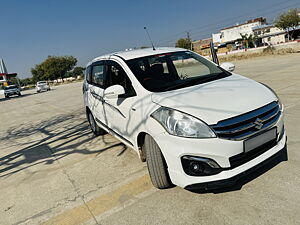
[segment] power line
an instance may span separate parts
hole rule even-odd
[[[288,6],[283,8],[274,10],[264,13],[264,15],[266,15],[276,12],[281,11],[285,9],[289,8],[296,5],[300,5],[300,3],[296,3],[298,4]],[[205,31],[208,31],[212,29],[204,29],[206,30],[202,30],[197,32],[193,32],[193,35],[197,34],[202,33]],[[230,23],[226,24],[223,26],[228,26],[232,25],[232,23],[228,24]],[[212,33],[207,33],[210,34]]]
[[[253,15],[253,13],[256,13],[261,11],[265,11],[267,9],[265,8],[261,9],[253,10],[242,14],[238,16],[232,17],[225,20],[235,20],[241,18],[245,18],[245,15]],[[294,0],[285,0],[287,1],[280,2],[276,4],[272,4],[274,5],[268,7],[268,9],[273,8],[275,8],[280,5],[285,4],[292,1],[296,1]],[[202,29],[204,27],[206,27],[214,24],[216,23],[210,23],[212,24],[208,24],[198,27],[192,28],[189,30],[193,30]],[[224,21],[224,19],[219,21],[220,22]],[[295,0],[297,1],[299,0]]]
[[[245,18],[245,15],[251,15],[253,12],[264,11],[267,9],[265,7],[264,9],[260,9],[255,11],[251,11],[245,14],[229,18],[225,19],[227,20],[236,20],[237,18],[241,18],[241,17]],[[200,26],[201,27],[190,28],[189,31],[202,29],[202,28],[206,27],[210,27],[210,26],[215,24],[216,23],[223,22],[224,20],[224,19],[213,23]],[[166,40],[174,40],[174,36],[180,36],[178,35],[183,34],[186,32],[181,32],[174,35],[168,37],[173,37],[172,39],[170,38],[165,38],[158,41],[157,42],[159,43]],[[279,4],[274,4],[270,7],[268,7],[268,9],[273,8],[291,1],[295,1],[293,0],[288,0],[286,1],[277,3]]]
[[[286,0],[288,1],[281,2],[279,3],[274,5],[274,4],[270,7],[258,10],[255,11],[256,13],[266,11],[264,14],[265,15],[288,8],[293,7],[299,4],[299,2],[295,4],[289,5],[283,8],[270,10],[268,9],[272,8],[280,6],[278,5],[282,5],[285,3],[293,1],[294,0]],[[194,28],[187,30],[190,32],[194,30],[198,32],[193,32],[193,35],[198,33],[202,33],[204,31],[212,30],[212,29],[211,25],[218,23],[218,22],[216,22],[212,24],[207,24],[199,27]],[[184,32],[180,32],[174,35],[171,36],[174,38],[162,39],[159,41],[156,42],[160,44],[163,43],[168,43],[176,41],[176,37],[185,33],[186,33],[186,31]],[[250,15],[250,12],[247,13],[239,16],[228,18],[227,21],[242,17],[245,18],[245,15]],[[217,28],[233,25],[231,24],[235,22],[230,22],[230,23],[214,26],[213,27]],[[209,28],[204,30],[202,29],[206,27],[210,27]],[[224,19],[221,21],[220,22],[224,22]],[[254,11],[251,11],[251,13],[254,12]],[[171,37],[170,35],[169,37]]]
[[[220,28],[232,25],[235,22],[232,22],[228,23],[220,25],[213,26],[208,28],[209,29],[200,30],[196,32],[193,32],[194,35],[199,33],[203,33],[205,31],[211,31],[213,27],[214,28],[220,29]],[[291,5],[279,9],[268,11],[265,13],[263,14],[266,15],[267,15],[277,11],[279,11],[295,6],[299,4],[299,3]],[[162,42],[159,43],[168,43],[176,41],[176,39],[174,38],[166,40]]]

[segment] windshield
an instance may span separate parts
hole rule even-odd
[[[38,84],[36,85],[43,85],[48,83],[45,81],[41,81],[36,83]]]
[[[192,52],[188,51],[183,51],[181,52],[177,52],[161,54],[150,56],[129,60],[126,61],[128,65],[136,77],[147,90],[154,92],[160,92],[177,89],[211,81],[231,75],[232,74],[222,69],[211,62]]]
[[[8,86],[4,88],[6,90],[18,88],[16,85],[11,85],[13,86]]]

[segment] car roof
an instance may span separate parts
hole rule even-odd
[[[108,59],[112,56],[117,56],[123,58],[124,60],[128,60],[152,55],[160,54],[172,52],[183,51],[187,51],[186,49],[170,47],[159,47],[154,50],[151,48],[136,49],[123,51],[113,53],[104,55],[97,57],[90,62],[89,62],[87,66],[88,66],[94,62]]]

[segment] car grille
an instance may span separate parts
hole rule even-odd
[[[281,114],[280,108],[278,102],[274,102],[257,109],[241,115],[221,121],[220,121],[215,125],[210,126],[214,131],[219,138],[231,140],[243,140],[248,138],[256,134],[273,126],[278,120]]]

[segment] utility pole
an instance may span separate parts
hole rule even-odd
[[[189,40],[190,42],[190,50],[193,50],[192,41],[191,41],[190,32],[189,31],[185,32],[187,33],[187,40]]]

